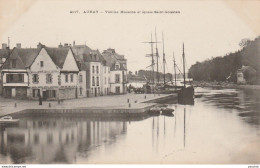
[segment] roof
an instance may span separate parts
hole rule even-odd
[[[250,66],[244,66],[243,64],[242,68],[237,70],[238,71],[242,72],[243,73],[247,71],[254,72],[252,73],[256,72],[256,70]]]
[[[126,58],[125,60],[124,55],[119,55],[121,54],[116,53],[114,49],[106,49],[108,50],[104,50],[102,54],[104,59],[106,60],[107,65],[111,67],[111,70],[115,70],[115,65],[117,62],[120,63],[120,70],[124,70],[127,68],[124,68],[124,65],[126,65]]]
[[[70,49],[69,47],[52,48],[48,47],[44,47],[46,50],[48,54],[56,65],[60,68],[62,68],[66,59],[67,56]]]
[[[11,50],[9,49],[0,49],[0,58],[8,58],[8,57],[11,52]]]
[[[9,57],[3,65],[3,69],[25,69],[25,68],[30,66],[38,54],[40,50],[39,48],[14,48],[11,52]],[[12,68],[10,65],[10,60],[13,60],[11,59],[16,59],[16,68]]]
[[[87,46],[85,45],[74,45],[72,48],[73,51],[76,56],[76,57],[81,59],[81,61],[86,62],[100,62],[104,61],[103,57],[102,56],[98,50],[93,50]]]

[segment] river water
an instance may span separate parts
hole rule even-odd
[[[18,126],[6,127],[8,126],[1,126],[0,139],[0,163],[24,163],[28,164],[35,163],[70,163],[74,164],[79,163],[156,163],[191,164],[189,163],[208,164],[239,164],[260,163],[260,91],[248,90],[195,88],[195,93],[203,96],[195,99],[195,105],[185,105],[171,104],[168,106],[174,109],[174,117],[160,116],[131,119],[87,118],[76,118],[28,117],[21,118]]]

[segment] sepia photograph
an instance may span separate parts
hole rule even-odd
[[[37,166],[59,166],[123,164],[136,165],[166,165],[190,167],[215,165],[233,167],[239,166],[259,168],[260,164],[260,11],[260,0],[212,0],[208,1],[202,0],[183,1],[179,0],[96,0],[0,0],[0,167],[7,168],[18,166],[22,168]]]

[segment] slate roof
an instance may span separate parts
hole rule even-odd
[[[52,48],[48,47],[44,47],[46,50],[48,54],[56,65],[60,68],[63,68],[63,66],[67,56],[70,49],[69,47]]]
[[[115,65],[117,62],[120,63],[120,70],[126,70],[123,65],[127,66],[126,65],[126,58],[125,60],[124,55],[119,55],[121,54],[116,53],[114,49],[110,49],[103,51],[103,54],[102,52],[103,57],[106,61],[107,65],[111,67],[110,68],[111,70],[115,70]]]
[[[72,47],[72,49],[75,55],[79,58],[84,62],[102,62],[104,60],[98,50],[93,50],[87,46],[85,45],[76,45]]]
[[[11,52],[11,50],[9,49],[0,49],[0,58],[8,58],[8,57]]]
[[[11,52],[9,57],[3,65],[2,68],[5,69],[24,69],[30,66],[38,54],[40,50],[41,49],[35,48],[25,48],[17,49],[19,48],[14,48]],[[16,67],[14,68],[10,66],[10,60],[11,60],[14,59],[16,60]]]

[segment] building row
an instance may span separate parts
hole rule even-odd
[[[99,50],[94,50],[85,45],[76,45],[74,41],[73,45],[64,44],[57,47],[48,47],[40,43],[37,46],[37,48],[22,48],[21,44],[17,44],[11,51],[5,43],[0,50],[0,57],[1,75],[0,80],[1,84],[0,93],[7,98],[38,99],[40,95],[45,100],[54,100],[71,99],[75,98],[99,96],[111,94],[122,94],[126,93],[126,85],[127,61],[123,55],[117,54],[114,49],[108,49],[100,53]]]

